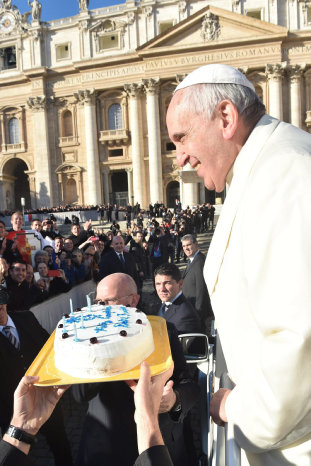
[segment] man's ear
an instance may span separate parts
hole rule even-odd
[[[132,307],[136,307],[139,301],[140,297],[138,294],[133,294],[132,305]]]
[[[228,100],[223,100],[218,106],[218,115],[220,119],[220,123],[222,132],[224,139],[228,140],[232,138],[234,135],[238,126],[239,116],[237,109],[232,102]]]

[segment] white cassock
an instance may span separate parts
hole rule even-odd
[[[257,124],[240,152],[227,178],[230,186],[207,257],[204,272],[229,373],[236,386],[227,399],[226,412],[229,420],[234,426],[236,442],[246,451],[249,464],[265,466],[288,465],[311,466],[311,135],[295,127],[265,115]]]

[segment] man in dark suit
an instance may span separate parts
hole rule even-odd
[[[111,244],[113,250],[106,254],[103,254],[99,265],[99,281],[109,275],[115,273],[125,273],[131,276],[134,280],[139,290],[140,288],[140,281],[137,269],[136,262],[133,256],[129,253],[124,251],[125,243],[123,237],[119,235],[113,237]]]
[[[183,282],[182,291],[184,295],[192,304],[200,316],[204,328],[209,332],[211,323],[214,318],[209,295],[203,275],[203,271],[205,260],[205,255],[199,250],[199,246],[195,236],[191,234],[187,234],[181,238],[184,253],[188,259],[187,267],[183,273]]]
[[[0,288],[0,356],[1,360],[0,371],[1,382],[0,387],[0,426],[3,434],[9,425],[13,410],[13,394],[21,378],[45,343],[49,335],[40,325],[34,316],[30,311],[14,312],[11,316],[7,314],[7,308],[8,296],[4,288]],[[61,408],[58,406],[49,420],[42,428],[40,432],[45,436],[48,443],[54,456],[56,465],[61,466],[73,465],[69,442],[66,435]]]
[[[132,466],[137,456],[137,437],[135,425],[133,418],[135,409],[132,391],[125,382],[100,383],[84,384],[73,386],[73,394],[78,402],[89,401],[89,405],[82,432],[77,466]],[[188,456],[183,435],[183,421],[187,413],[195,403],[198,396],[199,389],[192,379],[183,355],[176,331],[173,325],[168,324],[168,330],[174,366],[173,378],[165,385],[159,411],[159,422],[164,441],[167,446],[173,462],[174,466],[193,466],[191,460]],[[97,289],[97,300],[107,305],[120,304],[127,306],[136,307],[139,297],[135,283],[132,278],[125,274],[118,273],[108,276],[99,283]]]
[[[185,297],[182,292],[183,281],[181,277],[181,273],[178,267],[175,264],[167,263],[162,265],[155,270],[155,287],[162,304],[160,309],[158,315],[165,318],[169,322],[175,325],[178,334],[189,333],[199,333],[202,331],[202,327],[199,315],[192,305]]]

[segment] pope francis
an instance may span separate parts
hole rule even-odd
[[[245,452],[248,464],[256,466],[296,465],[306,466],[311,464],[311,209],[311,135],[293,126],[266,115],[264,106],[257,97],[253,86],[242,73],[227,65],[207,65],[189,74],[177,87],[167,112],[167,122],[170,138],[175,143],[178,164],[182,167],[189,162],[203,179],[207,188],[222,191],[226,184],[230,186],[207,257],[204,273],[211,300],[229,374],[235,384],[234,390],[219,389],[211,401],[211,414],[219,426],[228,421],[233,424],[236,441]]]

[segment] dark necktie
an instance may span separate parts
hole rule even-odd
[[[17,349],[19,349],[19,343],[17,339],[11,331],[11,327],[9,326],[5,326],[3,329],[5,335],[8,339],[11,344]]]
[[[165,315],[168,309],[171,304],[168,304],[164,302],[164,304],[163,302],[158,313],[158,316],[165,318]]]
[[[123,265],[125,265],[125,261],[124,257],[122,253],[119,253],[119,258]]]

